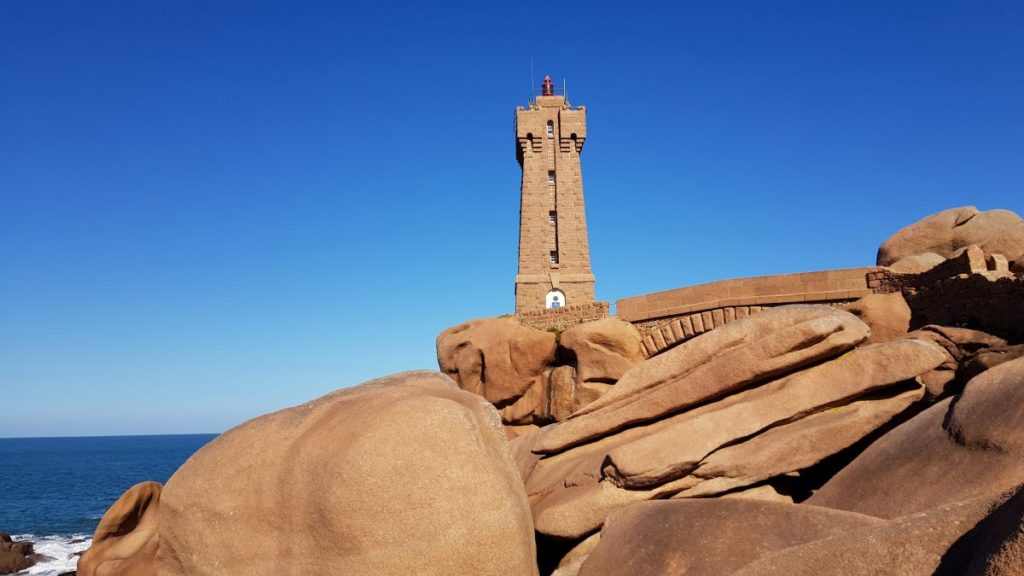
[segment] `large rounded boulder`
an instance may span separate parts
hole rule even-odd
[[[972,205],[946,210],[930,216],[900,230],[881,245],[878,251],[877,264],[883,266],[891,265],[906,258],[930,252],[947,259],[960,249],[977,244],[988,254],[996,253],[1003,254],[1012,260],[1018,260],[1024,253],[1024,221],[1014,212],[1007,210],[996,210],[980,211]]]
[[[81,576],[153,576],[157,575],[155,562],[159,539],[159,520],[161,485],[156,482],[142,482],[130,488],[107,510],[95,531],[91,547],[81,556],[77,565],[77,574]]]
[[[536,574],[534,531],[524,488],[515,467],[497,412],[484,398],[459,389],[450,379],[436,372],[419,371],[393,375],[332,393],[311,402],[257,418],[226,432],[193,455],[167,482],[161,497],[158,573],[164,576],[315,574],[433,575]]]
[[[640,333],[631,323],[615,318],[607,318],[584,323],[568,329],[561,335],[560,345],[575,354],[579,382],[595,382],[607,384],[614,384],[630,369],[644,360]]]
[[[463,389],[481,396],[500,408],[508,405],[523,397],[531,390],[544,390],[550,366],[554,362],[557,349],[555,334],[525,326],[511,317],[474,319],[445,330],[437,337],[436,348],[439,367]]]

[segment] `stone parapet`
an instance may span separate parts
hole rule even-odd
[[[919,286],[928,286],[938,281],[964,274],[971,274],[988,271],[985,253],[976,246],[970,246],[957,256],[950,258],[926,271],[914,274],[899,273],[887,268],[879,268],[867,274],[868,286],[872,291],[880,293],[904,292]]]
[[[982,330],[1009,339],[1016,340],[1024,337],[1024,275],[1007,272],[988,271],[969,274],[962,274],[937,280],[929,284],[904,289],[903,294],[912,311],[912,327],[934,324],[945,326],[963,326]]]
[[[715,282],[622,299],[616,302],[617,316],[624,320],[636,323],[713,311],[719,309],[799,303],[825,303],[847,301],[859,298],[872,292],[868,285],[868,274],[881,269],[877,267],[858,268],[743,278]]]
[[[539,310],[526,310],[518,312],[515,317],[518,321],[527,326],[537,329],[563,331],[573,326],[584,323],[609,317],[609,302],[587,302],[589,303]]]
[[[1001,254],[986,254],[976,246],[970,246],[955,256],[924,272],[913,274],[899,273],[884,267],[873,267],[747,278],[716,282],[624,299],[617,302],[617,317],[635,323],[643,335],[643,351],[650,357],[724,324],[774,306],[798,303],[844,304],[871,293],[902,293],[913,312],[913,325],[937,324],[951,326],[968,326],[1010,337],[1024,336],[1024,276],[1010,272],[1008,260]]]

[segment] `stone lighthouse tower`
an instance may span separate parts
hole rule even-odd
[[[526,108],[518,107],[516,111],[516,125],[517,159],[522,169],[518,274],[515,281],[516,312],[554,308],[595,302],[594,278],[591,269],[583,195],[580,155],[586,136],[586,111],[584,107],[571,108],[563,95],[556,95],[550,76],[544,78],[541,94]]]

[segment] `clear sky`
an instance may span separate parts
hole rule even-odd
[[[1024,4],[1017,2],[840,2],[488,3],[81,1],[6,0],[0,4],[0,436],[218,432],[253,416],[395,371],[435,367],[434,338],[442,329],[466,319],[511,312],[516,261],[519,174],[513,146],[513,109],[530,98],[532,56],[536,83],[547,73],[567,86],[572,104],[588,106],[589,137],[582,158],[596,292],[603,301],[723,278],[873,264],[876,248],[893,231],[933,212],[964,204],[1024,212]]]

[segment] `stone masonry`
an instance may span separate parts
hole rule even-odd
[[[972,327],[1010,338],[1024,334],[1024,276],[1010,271],[1008,259],[1002,254],[985,254],[978,246],[970,246],[957,255],[922,273],[900,273],[884,267],[870,267],[734,279],[681,288],[617,300],[617,316],[636,325],[643,334],[642,349],[648,357],[659,354],[687,340],[732,321],[774,306],[798,303],[842,305],[872,293],[901,292],[912,311],[912,329],[931,324]]]
[[[524,325],[543,330],[551,330],[560,332],[576,325],[609,317],[609,302],[592,302],[583,304],[571,305],[565,307],[523,311],[517,314],[516,318]]]
[[[797,303],[826,303],[853,300],[873,292],[868,285],[868,275],[880,268],[869,267],[733,279],[686,287],[618,300],[616,306],[617,314],[621,319],[636,323],[660,319],[665,319],[731,307],[766,306]]]
[[[517,107],[515,126],[518,160],[522,169],[518,273],[515,282],[515,309],[517,313],[545,309],[549,304],[549,295],[557,295],[560,306],[594,303],[594,278],[591,268],[583,195],[580,155],[586,136],[586,111],[584,107],[572,108],[563,96],[555,94],[549,76],[544,83],[542,93],[527,108]]]
[[[642,346],[646,356],[654,356],[687,340],[732,321],[774,306],[799,303],[836,304],[850,302],[872,292],[868,285],[871,274],[880,268],[870,267],[731,279],[617,300],[617,314],[619,318],[634,323],[644,335]]]

